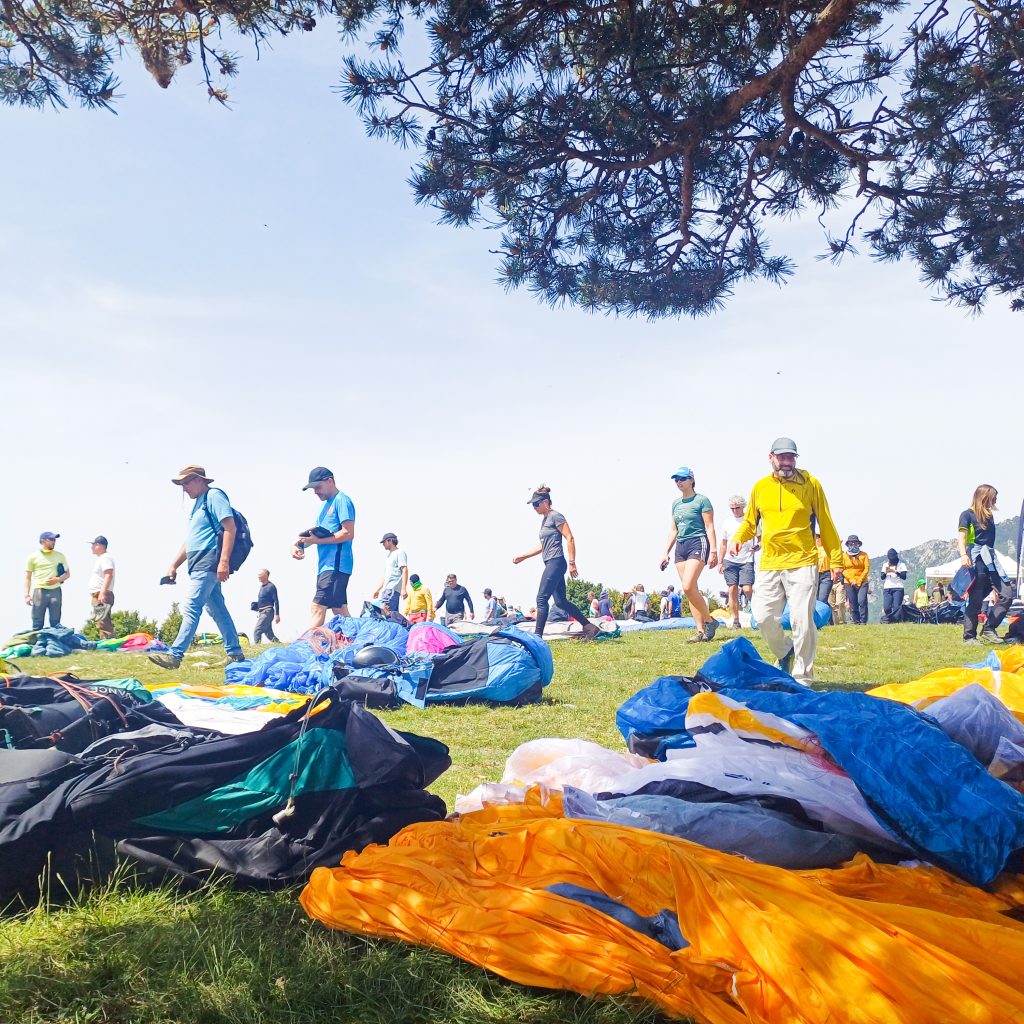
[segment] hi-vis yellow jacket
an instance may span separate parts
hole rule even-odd
[[[842,565],[842,549],[839,534],[834,524],[820,483],[807,472],[797,470],[792,480],[784,481],[771,474],[757,482],[752,491],[743,522],[730,539],[734,544],[755,538],[759,520],[762,533],[762,552],[760,568],[767,571],[784,570],[819,564],[814,537],[815,530],[821,534],[823,547],[828,552],[832,567]]]

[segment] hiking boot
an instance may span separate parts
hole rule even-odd
[[[982,630],[980,634],[980,639],[982,643],[995,644],[1000,644],[1004,641],[996,634],[995,630],[988,629],[990,630]]]
[[[240,653],[228,654],[225,664],[241,662],[247,660],[244,654]]]
[[[966,645],[981,646],[981,641],[976,637],[964,637],[963,642]]]
[[[180,668],[181,663],[181,659],[169,653],[154,653],[149,655],[148,660],[152,663],[164,669],[173,670]]]
[[[714,618],[711,618],[706,621],[704,628],[704,638],[707,643],[713,640],[719,626],[718,620]]]
[[[794,657],[794,650],[791,648],[788,653],[778,660],[777,666],[788,675],[792,675],[792,669]]]
[[[592,641],[601,635],[601,629],[592,623],[587,623],[581,628],[580,639],[587,641]]]
[[[700,630],[685,641],[688,644],[702,643],[708,641],[704,631]]]

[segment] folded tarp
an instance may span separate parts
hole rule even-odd
[[[847,868],[803,873],[762,865],[674,838],[616,824],[563,818],[555,802],[545,808],[532,802],[488,810],[450,821],[411,826],[383,845],[345,856],[339,868],[315,870],[300,899],[306,912],[329,927],[440,948],[522,985],[571,990],[587,995],[639,996],[656,1004],[667,1014],[713,1024],[920,1024],[960,1021],[994,1024],[1024,1019],[1020,966],[1024,953],[1024,924],[1010,916],[1024,908],[1024,887],[1019,879],[1003,878],[993,895],[965,885],[938,869],[883,867],[861,858]],[[674,950],[624,916],[558,893],[563,885],[603,895],[643,919],[674,920],[685,946]]]

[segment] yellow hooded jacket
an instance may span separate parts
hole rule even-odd
[[[814,539],[815,523],[832,566],[841,566],[843,554],[839,535],[832,519],[828,504],[819,481],[807,472],[798,469],[790,481],[778,479],[774,474],[763,478],[754,485],[742,524],[730,539],[734,543],[742,543],[755,537],[759,520],[762,528],[762,552],[760,568],[766,571],[786,570],[818,564],[818,555]]]
[[[425,612],[428,620],[433,620],[435,613],[434,601],[430,589],[425,585],[415,588],[410,584],[404,614],[408,617],[418,612]]]

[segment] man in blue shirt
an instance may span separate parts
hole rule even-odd
[[[203,466],[190,465],[183,468],[173,480],[193,501],[186,540],[175,557],[166,575],[166,582],[175,583],[178,568],[187,561],[189,589],[184,602],[180,629],[168,653],[150,654],[150,661],[165,669],[177,669],[193,639],[204,607],[212,617],[221,634],[229,661],[244,661],[236,628],[224,601],[221,585],[230,575],[230,557],[236,534],[236,525],[229,499],[222,490],[209,488],[214,479],[207,476]]]
[[[318,554],[317,585],[311,607],[313,627],[323,626],[328,608],[337,615],[348,616],[347,587],[353,568],[352,541],[354,537],[355,510],[351,499],[337,488],[333,473],[323,466],[312,469],[303,490],[312,489],[323,505],[315,527],[300,534],[293,546],[292,554],[295,559],[304,559],[306,546],[316,545]]]

